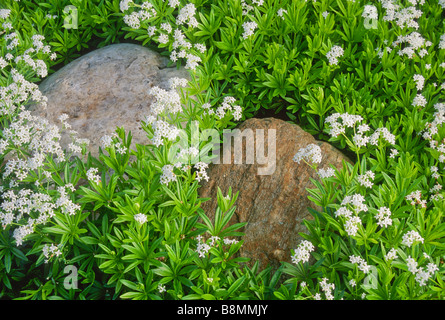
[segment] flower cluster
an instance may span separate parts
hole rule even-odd
[[[169,182],[176,181],[177,178],[174,172],[173,173],[174,167],[174,166],[169,164],[168,165],[164,165],[162,168],[162,174],[160,179],[161,183],[167,185]]]
[[[296,264],[300,262],[308,262],[310,257],[310,252],[314,251],[315,248],[311,242],[304,239],[294,251],[294,253],[291,257],[292,262]]]
[[[86,175],[88,180],[95,183],[95,184],[99,184],[101,182],[101,178],[98,174],[97,176],[98,170],[98,168],[91,168],[87,170]]]
[[[249,12],[254,10],[254,5],[258,6],[262,6],[264,2],[264,0],[252,0],[252,5],[249,4],[245,1],[247,0],[241,0],[241,4],[243,11],[242,9],[242,14],[243,16],[249,14]]]
[[[310,144],[303,148],[300,148],[296,154],[294,155],[293,160],[295,162],[300,163],[301,161],[302,160],[308,163],[318,164],[321,162],[322,158],[322,154],[321,149],[318,145],[314,144]]]
[[[17,179],[19,181],[24,181],[30,172],[38,170],[45,170],[47,156],[56,156],[55,161],[60,163],[66,160],[65,152],[60,144],[61,134],[59,127],[54,124],[50,124],[48,120],[40,117],[31,115],[30,111],[22,111],[14,118],[7,128],[4,129],[1,135],[4,137],[0,139],[0,154],[4,154],[9,150],[17,150],[25,148],[28,152],[25,158],[22,153],[14,151],[10,158],[6,164],[6,169],[3,173],[3,178]],[[83,146],[88,143],[88,140],[75,138],[75,131],[72,136],[73,142],[69,145],[69,149],[76,152],[80,152]]]
[[[369,170],[362,175],[359,175],[357,178],[360,185],[363,186],[367,188],[372,188],[373,184],[374,183],[370,180],[374,180],[375,176],[374,172],[373,172]]]
[[[195,147],[191,147],[187,148],[182,148],[176,156],[177,159],[183,161],[187,160],[191,160],[199,155],[199,150]]]
[[[344,217],[344,226],[345,230],[349,236],[356,236],[359,228],[363,223],[358,215],[359,212],[367,212],[368,208],[366,204],[364,204],[365,198],[359,194],[355,194],[351,196],[346,196],[343,200],[340,207],[336,211],[334,214],[336,218],[339,217]],[[348,205],[353,208],[349,209]]]
[[[243,26],[244,32],[242,36],[245,40],[253,35],[254,35],[254,30],[259,27],[258,26],[257,23],[252,21],[253,22],[244,22],[242,26]]]
[[[45,257],[46,258],[45,262],[46,264],[49,260],[51,258],[55,256],[56,257],[60,256],[62,253],[58,247],[57,245],[51,244],[52,245],[45,244],[42,249],[43,254]]]
[[[377,20],[378,18],[378,13],[377,8],[373,5],[365,5],[364,8],[362,15],[362,17],[366,19],[370,19]]]
[[[228,112],[232,112],[232,114],[235,120],[238,121],[241,119],[242,113],[242,109],[239,105],[235,105],[236,99],[230,96],[225,96],[222,103],[216,110],[215,113],[216,117],[220,119],[224,118],[227,113]]]
[[[405,8],[402,7],[399,3],[394,0],[380,0],[382,6],[386,11],[385,15],[383,19],[386,21],[393,21],[401,28],[413,28],[418,29],[419,27],[418,23],[413,19],[418,19],[422,15],[422,11],[416,9],[415,5],[417,4],[417,0],[412,0],[410,1],[412,5]]]
[[[334,45],[326,55],[327,59],[328,58],[330,66],[331,65],[337,65],[338,63],[338,58],[344,55],[344,50],[342,47],[335,45]]]
[[[193,45],[190,41],[187,40],[180,28],[185,25],[189,28],[196,28],[198,23],[195,17],[196,7],[192,2],[180,8],[175,20],[177,28],[173,27],[170,21],[166,22],[161,22],[159,28],[155,25],[148,26],[147,33],[150,37],[154,37],[158,42],[164,46],[171,44],[173,49],[170,55],[170,60],[176,62],[179,58],[183,58],[187,59],[185,67],[187,69],[195,70],[201,60],[192,49],[194,48],[203,54],[206,49],[204,44],[197,43]],[[137,29],[141,28],[141,22],[152,18],[157,17],[157,13],[152,4],[148,2],[145,2],[140,6],[142,10],[133,12],[124,16],[124,22],[132,28]],[[121,0],[120,7],[122,12],[129,10],[130,6],[133,2],[128,0]],[[172,8],[179,7],[180,3],[176,0],[170,0],[168,5]]]
[[[139,224],[143,224],[147,222],[147,220],[148,220],[146,215],[142,213],[139,213],[134,215],[134,220],[138,222]]]
[[[425,286],[429,279],[433,276],[435,272],[439,270],[439,268],[433,263],[428,263],[425,270],[424,267],[422,267],[418,268],[418,263],[410,256],[408,256],[406,260],[407,268],[408,266],[408,271],[412,273],[415,277],[416,282],[421,286]]]
[[[204,103],[202,106],[205,115],[213,115],[218,119],[223,119],[227,114],[231,114],[236,121],[237,121],[241,120],[242,116],[242,110],[241,106],[235,104],[236,101],[234,97],[230,96],[225,96],[227,97],[224,97],[223,101],[220,106],[217,107],[216,110],[211,109],[211,107],[210,103]]]
[[[352,115],[348,113],[344,113],[342,114],[338,113],[334,113],[325,119],[325,123],[331,127],[329,133],[332,137],[336,137],[340,135],[340,134],[344,134],[346,130],[346,128],[353,128],[357,122],[361,122],[363,119],[363,117],[359,115]],[[341,120],[341,122],[338,121]]]
[[[196,180],[199,182],[204,179],[204,180],[208,181],[209,178],[207,174],[206,169],[208,168],[208,164],[204,162],[199,162],[194,165],[195,170],[196,169],[197,169],[196,174]]]
[[[386,207],[381,207],[378,209],[378,213],[376,214],[377,224],[378,225],[381,227],[385,227],[385,228],[392,224],[391,213],[390,209]]]
[[[352,255],[349,257],[349,261],[353,264],[357,264],[358,265],[358,269],[362,271],[362,272],[366,274],[370,271],[371,267],[372,266],[368,265],[366,261],[360,257],[358,256]]]
[[[402,56],[406,56],[411,60],[416,54],[422,57],[429,53],[426,48],[432,45],[432,41],[427,41],[423,38],[421,34],[417,32],[413,32],[407,35],[399,35],[396,40],[391,44],[395,48],[400,45],[401,47],[405,44],[404,48],[398,51],[398,55]]]
[[[410,201],[410,204],[414,206],[416,205],[420,205],[422,208],[426,208],[427,204],[427,201],[421,199],[422,195],[422,192],[419,190],[417,190],[412,192],[404,198],[409,201]]]
[[[335,170],[333,168],[329,167],[325,168],[320,168],[317,173],[321,177],[319,178],[326,179],[324,178],[334,177],[335,175]]]
[[[436,150],[439,154],[438,159],[440,163],[445,163],[445,140],[440,136],[439,132],[445,122],[445,103],[437,103],[433,106],[436,110],[433,115],[434,117],[433,121],[427,122],[423,131],[419,133],[424,139],[429,141],[429,148]]]
[[[207,253],[214,247],[217,247],[220,243],[221,238],[217,236],[211,236],[207,241],[200,235],[199,234],[196,238],[197,242],[197,246],[196,251],[197,252],[199,257],[202,258],[206,257]],[[232,244],[237,244],[239,241],[235,239],[224,238],[223,240],[223,244],[229,246],[234,245]]]
[[[154,96],[156,100],[151,106],[151,109],[154,114],[160,114],[164,112],[164,111],[172,113],[176,113],[181,111],[181,107],[180,96],[176,90],[171,90],[167,91],[158,87],[152,87],[148,92],[149,94]]]
[[[413,78],[416,83],[416,87],[418,91],[421,91],[423,89],[425,81],[425,79],[422,75],[418,74],[415,74],[413,77]]]
[[[327,300],[334,300],[334,297],[332,293],[335,289],[335,285],[332,283],[328,283],[328,279],[327,278],[323,278],[322,281],[319,282],[319,284],[321,288],[324,293]],[[318,296],[317,299],[321,297],[319,296]]]
[[[385,141],[391,145],[395,145],[395,135],[390,132],[386,127],[381,127],[376,129],[372,134],[368,135],[364,134],[371,131],[371,128],[366,124],[359,124],[352,140],[353,143],[357,148],[366,147],[368,144],[372,146],[377,146],[383,137],[383,141]],[[335,113],[327,117],[325,121],[329,129],[329,134],[334,138],[340,135],[346,135],[346,128],[355,128],[356,124],[362,121],[364,119],[358,115],[353,115],[346,113],[342,114],[338,113]]]
[[[385,256],[385,260],[389,261],[392,260],[397,259],[398,257],[397,252],[395,248],[391,248],[390,251],[387,252]]]
[[[81,209],[80,205],[74,203],[69,197],[68,192],[75,192],[74,185],[70,184],[56,188],[60,195],[55,202],[52,196],[45,193],[35,192],[29,189],[21,189],[16,193],[11,189],[1,194],[2,201],[0,215],[0,222],[4,228],[15,223],[20,225],[14,229],[13,233],[17,246],[22,244],[26,236],[32,233],[36,225],[44,224],[55,215],[55,210],[60,210],[63,214],[74,215]]]
[[[179,128],[174,125],[169,124],[167,121],[161,119],[157,120],[152,116],[148,116],[146,120],[147,124],[151,124],[154,131],[154,135],[152,139],[153,144],[158,147],[164,144],[164,139],[171,141],[175,141],[178,136],[180,132]]]
[[[177,25],[181,25],[187,23],[188,27],[195,28],[198,26],[198,23],[195,17],[194,17],[196,9],[195,5],[193,3],[189,3],[180,9],[178,16],[176,17],[176,21]]]
[[[148,20],[157,16],[157,13],[154,7],[150,2],[146,1],[142,5],[138,5],[134,3],[130,0],[121,0],[120,4],[120,8],[121,12],[125,12],[130,9],[130,4],[133,7],[138,7],[141,9],[138,11],[134,11],[130,14],[126,14],[123,19],[125,24],[129,26],[134,29],[138,29],[141,25],[142,22]]]
[[[406,246],[411,247],[414,243],[419,242],[423,243],[424,241],[424,240],[417,231],[411,230],[404,234],[402,238],[402,244]]]

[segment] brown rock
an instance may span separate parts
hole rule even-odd
[[[151,87],[156,86],[168,90],[168,80],[173,77],[186,78],[191,77],[186,69],[167,68],[168,59],[149,49],[135,44],[123,43],[108,46],[91,52],[73,61],[56,72],[43,81],[39,87],[41,91],[48,99],[47,109],[44,109],[38,105],[29,107],[33,114],[41,116],[56,124],[61,125],[58,119],[61,114],[66,113],[70,117],[67,121],[78,134],[77,138],[86,138],[90,140],[89,149],[93,156],[97,156],[101,137],[113,134],[117,126],[124,127],[126,132],[131,131],[133,136],[133,148],[135,143],[144,144],[150,143],[139,123],[150,112],[150,106],[155,98],[147,93]],[[64,134],[61,141],[61,145],[66,148],[71,139],[68,134]]]
[[[211,179],[200,188],[200,196],[213,198],[201,205],[208,217],[213,218],[216,207],[216,196],[218,187],[225,196],[231,186],[233,192],[240,191],[236,205],[236,213],[229,224],[241,222],[247,222],[246,226],[241,231],[245,233],[243,246],[240,251],[241,256],[251,258],[250,267],[258,259],[261,270],[269,264],[275,269],[279,266],[281,261],[291,262],[291,249],[295,249],[302,239],[298,232],[307,232],[306,228],[302,223],[304,219],[312,219],[307,207],[317,208],[308,198],[307,188],[315,188],[309,178],[319,179],[317,173],[305,163],[295,163],[293,158],[300,148],[305,147],[312,142],[319,145],[322,151],[323,158],[318,168],[323,168],[331,164],[340,168],[343,160],[348,160],[343,154],[326,142],[316,141],[313,136],[302,130],[299,126],[274,118],[250,119],[239,125],[240,133],[250,128],[255,134],[257,129],[264,129],[267,155],[268,130],[276,129],[276,163],[275,170],[269,171],[273,174],[258,174],[258,169],[266,166],[255,163],[246,165],[246,142],[250,139],[243,139],[243,160],[241,164],[234,164],[234,146],[227,150],[231,155],[231,164],[213,164],[209,167],[208,174]]]

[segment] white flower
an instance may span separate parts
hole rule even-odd
[[[422,94],[417,94],[413,101],[412,105],[414,106],[418,106],[425,107],[427,103],[427,101],[423,96]]]
[[[368,170],[370,171],[365,172],[365,174],[361,175],[358,176],[358,181],[361,186],[364,186],[368,188],[372,188],[373,184],[371,180],[375,179],[375,175],[372,171]]]
[[[235,239],[224,238],[223,240],[224,244],[228,245],[237,244],[239,241]]]
[[[129,4],[133,2],[130,0],[121,0],[120,3],[120,11],[123,12],[124,12],[129,9]]]
[[[335,45],[331,47],[331,49],[326,55],[326,56],[329,60],[329,64],[332,65],[337,65],[338,63],[338,58],[342,56],[343,56],[344,52],[343,48],[339,46]]]
[[[335,216],[336,218],[340,216],[342,216],[348,218],[352,217],[353,213],[352,211],[345,207],[340,207],[337,211],[336,209]]]
[[[211,248],[212,247],[204,242],[201,242],[199,239],[199,243],[198,241],[196,252],[198,252],[199,257],[204,257]]]
[[[358,266],[359,270],[360,270],[366,274],[367,273],[370,271],[370,267],[365,260],[358,256],[352,255],[349,258],[350,262],[353,264],[358,264]]]
[[[176,18],[176,23],[177,25],[181,25],[187,23],[188,23],[188,25],[192,27],[196,27],[197,26],[197,22],[194,16],[196,9],[195,5],[193,3],[189,3],[180,9],[178,16]]]
[[[423,89],[425,80],[423,76],[419,74],[415,74],[413,77],[413,78],[416,83],[417,90],[420,91]]]
[[[403,235],[402,240],[402,244],[407,246],[410,247],[416,242],[420,242],[423,243],[424,241],[424,240],[417,231],[411,230],[413,231],[408,231],[407,233]]]
[[[42,247],[42,252],[46,258],[45,262],[46,264],[49,260],[51,258],[54,256],[58,257],[58,256],[62,254],[62,253],[56,245],[52,244],[51,245],[45,244],[43,248]]]
[[[91,167],[93,168],[88,169],[87,173],[86,171],[87,179],[90,181],[94,182],[95,184],[99,184],[101,181],[101,177],[98,175],[95,174],[98,172],[98,168]]]
[[[198,65],[199,62],[201,62],[201,58],[192,54],[187,54],[187,59],[186,64],[184,68],[187,69],[195,70]]]
[[[136,221],[141,224],[145,224],[143,223],[147,222],[147,217],[146,215],[142,213],[139,213],[135,215],[134,216],[135,221]]]
[[[392,224],[391,213],[390,209],[386,207],[381,207],[378,209],[378,213],[376,214],[377,224],[378,225],[381,227],[385,227],[385,228]]]
[[[417,191],[414,191],[405,197],[406,199],[406,200],[410,201],[411,205],[415,206],[417,204],[421,205],[421,207],[426,208],[426,200],[422,200],[421,197],[421,191],[419,190],[415,190]]]
[[[351,196],[346,196],[343,200],[341,204],[342,205],[350,204],[353,206],[353,210],[357,213],[362,212],[360,211],[367,212],[368,210],[368,208],[366,204],[364,204],[365,198],[360,194],[355,194]]]
[[[294,251],[294,253],[291,257],[291,259],[293,263],[297,264],[300,262],[304,262],[302,263],[309,261],[310,256],[310,252],[314,251],[314,247],[311,242],[308,241],[304,239]]]
[[[173,171],[174,168],[173,165],[168,164],[170,165],[164,165],[162,168],[162,174],[160,180],[162,184],[167,184],[172,181],[176,181],[177,178]]]
[[[391,152],[389,158],[395,158],[395,156],[397,156],[399,152],[398,151],[398,150],[393,148],[390,152]]]
[[[107,135],[104,136],[100,139],[102,147],[104,148],[108,148],[112,146],[113,142],[112,137]]]
[[[353,216],[346,220],[344,225],[345,229],[349,236],[356,236],[357,233],[360,225],[362,224],[361,218],[357,216]]]
[[[335,176],[335,170],[333,168],[329,167],[327,168],[319,169],[318,172],[319,176],[323,179]]]
[[[388,260],[393,260],[398,258],[396,249],[395,248],[391,248],[389,252],[385,255],[385,259]]]
[[[258,26],[256,22],[244,22],[242,26],[243,26],[244,29],[243,38],[246,39],[253,35],[256,28],[258,28]]]
[[[199,182],[204,179],[204,180],[208,181],[209,178],[207,174],[206,169],[208,168],[208,164],[204,162],[199,162],[194,165],[194,168],[198,170],[197,172],[196,170],[196,180]]]
[[[161,23],[160,28],[164,30],[169,34],[172,32],[172,26],[168,23]]]
[[[321,149],[318,145],[314,144],[310,144],[304,148],[300,148],[298,152],[294,155],[293,160],[295,162],[300,163],[301,160],[312,163],[317,164],[321,162],[322,158]]]
[[[147,30],[147,34],[151,37],[154,35],[156,30],[157,30],[156,26],[149,26]]]
[[[180,5],[180,4],[179,0],[169,0],[169,6],[172,8],[174,8]]]
[[[439,45],[439,49],[445,49],[445,34],[443,34],[442,36],[441,34]]]
[[[205,45],[200,43],[197,43],[194,45],[196,49],[202,53],[204,53],[206,51],[206,47]]]
[[[140,26],[140,18],[137,12],[133,12],[129,15],[125,15],[123,19],[125,23],[126,24],[132,28],[134,29],[138,29]]]
[[[335,286],[333,283],[329,283],[327,282],[328,280],[327,278],[323,278],[319,283],[322,289],[322,290],[325,294],[327,300],[333,300],[334,298],[333,294],[332,296],[332,291],[335,290]]]
[[[368,19],[378,20],[378,13],[377,8],[373,5],[365,5],[364,8],[362,15],[363,18]]]
[[[166,34],[160,34],[158,38],[158,40],[161,44],[165,44],[168,43],[169,39],[168,35]]]
[[[438,266],[432,263],[428,263],[427,268],[428,272],[432,274],[437,271],[439,271],[439,270]]]
[[[0,67],[1,69],[5,68],[8,64],[4,58],[2,57],[0,57]]]
[[[0,19],[6,19],[8,18],[11,11],[12,10],[6,9],[0,9]]]
[[[277,16],[281,17],[284,21],[285,17],[284,14],[286,13],[287,15],[287,10],[286,10],[282,8],[280,8],[277,12]]]

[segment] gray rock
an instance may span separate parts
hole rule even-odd
[[[150,113],[150,107],[154,98],[147,93],[151,87],[156,86],[168,90],[168,79],[175,77],[191,79],[187,69],[173,67],[167,68],[168,59],[149,49],[135,44],[124,43],[111,45],[91,52],[73,61],[45,79],[38,87],[48,99],[46,110],[38,105],[30,107],[32,114],[44,117],[53,123],[61,124],[58,119],[61,114],[65,113],[70,117],[67,121],[78,134],[78,138],[86,138],[90,140],[89,150],[93,156],[97,156],[101,137],[113,134],[117,126],[124,127],[126,132],[131,131],[133,138],[132,147],[135,143],[148,145],[149,141],[139,123]],[[71,141],[68,133],[64,133],[60,142],[65,149]]]

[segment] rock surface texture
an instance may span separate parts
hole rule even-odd
[[[186,69],[167,68],[168,59],[161,56],[157,53],[137,44],[124,43],[111,45],[91,52],[73,61],[45,79],[39,86],[40,90],[48,99],[47,109],[43,109],[39,105],[30,107],[32,114],[42,116],[51,122],[60,125],[59,116],[65,112],[69,117],[67,121],[71,126],[71,130],[78,131],[77,138],[86,138],[90,140],[89,149],[93,156],[97,156],[101,137],[114,133],[116,127],[124,127],[127,132],[131,130],[133,137],[133,148],[135,143],[144,144],[149,143],[144,131],[140,128],[140,123],[150,111],[150,106],[154,98],[147,93],[151,87],[156,86],[168,90],[168,80],[173,77],[190,78],[189,73]],[[70,135],[64,133],[60,142],[65,149],[71,141]]]
[[[212,219],[216,209],[216,194],[219,186],[224,196],[231,186],[233,192],[240,191],[236,204],[236,212],[229,224],[241,222],[248,222],[242,231],[246,234],[240,252],[241,256],[251,258],[250,266],[258,259],[261,270],[269,264],[275,269],[280,266],[280,261],[291,262],[291,249],[295,249],[302,239],[297,233],[308,231],[302,223],[303,219],[313,219],[306,207],[317,208],[308,198],[309,193],[305,189],[314,187],[308,178],[319,179],[317,173],[302,161],[300,165],[292,160],[299,149],[311,143],[315,143],[321,147],[323,158],[318,168],[323,168],[329,164],[341,168],[343,160],[349,161],[344,155],[328,143],[316,141],[313,136],[302,130],[299,126],[277,119],[270,118],[260,119],[253,118],[246,121],[238,127],[240,134],[250,128],[254,134],[251,138],[243,139],[243,162],[234,164],[234,138],[231,147],[227,152],[231,153],[231,164],[221,160],[221,164],[213,164],[209,167],[208,174],[210,178],[200,189],[200,196],[213,198],[201,205],[204,210]],[[268,174],[258,175],[258,168],[267,166],[256,163],[246,165],[246,142],[250,139],[257,139],[257,129],[264,129],[266,156],[268,149],[268,135],[271,129],[275,129],[276,141],[276,167]]]

